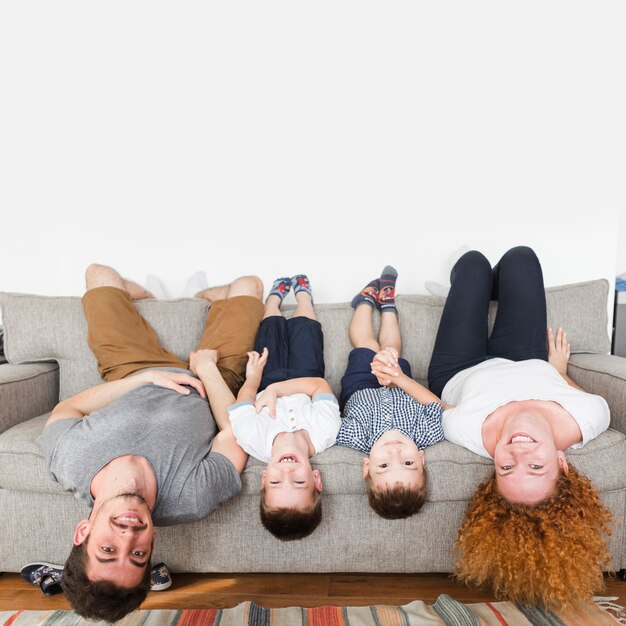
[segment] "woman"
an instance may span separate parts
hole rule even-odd
[[[601,535],[609,531],[610,514],[587,479],[568,466],[564,451],[570,447],[580,447],[599,435],[609,426],[610,417],[607,403],[602,397],[585,392],[566,375],[569,347],[564,331],[547,332],[546,303],[541,266],[535,252],[525,246],[510,249],[493,269],[483,254],[470,250],[457,261],[451,273],[451,287],[443,311],[429,370],[429,387],[448,406],[442,418],[445,438],[495,461],[495,473],[474,495],[455,546],[461,554],[456,573],[463,579],[480,585],[489,583],[501,597],[556,607],[566,605],[575,599],[586,600],[602,585],[602,569],[610,560]],[[498,300],[498,309],[491,336],[488,332],[489,300]]]

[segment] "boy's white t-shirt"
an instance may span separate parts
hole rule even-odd
[[[600,396],[581,391],[569,385],[552,365],[540,359],[532,359],[516,362],[501,358],[493,358],[458,373],[445,386],[442,393],[442,401],[455,407],[443,412],[442,422],[445,438],[482,456],[492,458],[484,447],[482,437],[482,426],[485,419],[499,407],[512,401],[540,400],[557,402],[574,418],[581,430],[583,439],[571,448],[579,448],[606,430],[610,422],[610,412],[606,400]]]
[[[233,433],[239,445],[250,455],[266,463],[270,461],[272,445],[277,434],[284,432],[294,432],[301,429],[306,430],[317,454],[334,445],[341,422],[339,406],[335,395],[328,393],[317,394],[312,398],[306,394],[300,393],[276,398],[276,419],[270,417],[268,408],[263,408],[258,414],[252,402],[239,402],[228,407],[229,416]]]

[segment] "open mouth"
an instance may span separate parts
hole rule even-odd
[[[531,437],[525,433],[515,433],[510,439],[508,443],[536,443],[536,440]]]
[[[114,521],[121,525],[134,527],[143,526],[143,522],[139,516],[133,513],[128,512],[117,516],[113,518]]]
[[[284,455],[279,458],[278,463],[296,463],[298,462],[296,457],[292,455]]]

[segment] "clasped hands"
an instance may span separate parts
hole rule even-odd
[[[371,363],[371,373],[376,376],[379,383],[384,386],[395,386],[396,379],[403,374],[398,362],[399,356],[399,351],[392,347],[388,347],[382,349],[376,353]]]

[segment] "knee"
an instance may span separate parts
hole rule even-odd
[[[258,276],[252,275],[247,276],[243,276],[236,279],[231,283],[230,292],[239,295],[246,295],[262,299],[264,286],[262,281]]]
[[[112,268],[103,264],[92,263],[86,268],[85,275],[86,286],[88,290],[97,287],[111,285],[116,286],[120,286],[121,279],[116,271]]]
[[[107,266],[95,263],[91,263],[86,269],[85,274],[85,280],[88,287],[93,284],[100,281],[110,268]]]
[[[482,272],[491,276],[492,268],[488,259],[480,252],[476,250],[471,250],[461,256],[451,271],[451,282],[453,282],[455,277],[460,273],[469,273],[473,274]]]
[[[540,266],[539,260],[533,249],[527,246],[518,246],[510,249],[504,254],[500,262],[500,263],[513,264],[517,266],[525,267]]]

